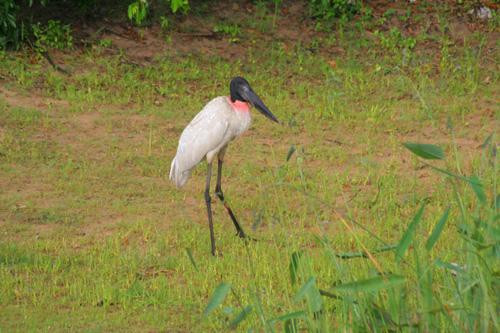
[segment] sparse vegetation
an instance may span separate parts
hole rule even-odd
[[[46,331],[118,331],[273,332],[498,331],[497,305],[500,240],[498,236],[498,85],[496,39],[489,23],[464,24],[445,3],[432,3],[432,14],[413,4],[411,16],[406,10],[408,5],[370,8],[366,2],[355,15],[329,19],[310,19],[308,3],[264,2],[229,5],[216,2],[201,15],[193,2],[190,15],[179,17],[157,11],[169,24],[137,27],[99,22],[82,27],[65,23],[39,24],[40,45],[54,50],[53,60],[69,69],[70,76],[55,70],[28,48],[0,53],[0,332]],[[245,243],[236,237],[221,205],[213,202],[215,229],[220,255],[212,258],[203,200],[204,168],[196,169],[184,191],[176,190],[166,179],[181,130],[210,98],[228,93],[228,80],[237,74],[246,77],[282,124],[275,126],[255,113],[251,132],[231,145],[226,164],[226,193],[246,232],[259,241]]]
[[[241,32],[240,28],[237,24],[217,23],[213,29],[214,32],[223,34],[229,36],[229,41],[233,43],[239,41],[239,36],[240,38]]]
[[[346,17],[351,17],[359,11],[361,6],[360,1],[356,0],[309,0],[310,11],[312,16],[321,18],[326,19]]]

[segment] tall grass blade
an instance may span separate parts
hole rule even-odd
[[[484,148],[488,147],[488,146],[490,143],[493,136],[493,133],[491,133],[480,146],[480,148],[484,149]]]
[[[414,254],[415,268],[415,272],[418,277],[417,282],[418,290],[420,294],[422,302],[420,306],[423,310],[422,317],[423,321],[422,325],[423,325],[425,331],[435,331],[436,329],[434,322],[435,322],[435,315],[428,311],[433,308],[432,293],[432,278],[430,268],[421,263],[421,258],[417,249],[412,253]]]
[[[302,252],[298,251],[292,254],[289,266],[290,278],[292,286],[293,284],[294,286],[298,279],[298,276],[299,262],[302,255]]]
[[[334,255],[337,257],[343,259],[349,259],[362,257],[364,258],[368,258],[368,256],[366,252],[347,252],[345,253],[339,253]],[[369,252],[373,254],[389,251],[394,249],[398,246],[396,245],[387,245],[389,246],[380,247]]]
[[[284,328],[284,332],[287,333],[297,333],[299,332],[298,321],[297,319],[290,319],[286,321],[285,320]]]
[[[464,269],[458,265],[454,263],[449,263],[445,262],[440,259],[436,259],[435,262],[434,262],[436,266],[450,270],[456,274],[465,272],[464,271]]]
[[[425,165],[433,169],[434,170],[449,176],[453,178],[459,179],[466,182],[470,182],[470,179],[453,173],[448,171],[434,166],[426,163],[424,162]]]
[[[450,210],[451,207],[448,207],[434,228],[426,243],[426,248],[429,252],[435,244],[439,238],[446,222],[448,218]]]
[[[229,283],[225,283],[223,282],[217,286],[208,304],[203,313],[204,316],[208,316],[215,308],[223,302],[226,296],[230,290],[231,286]]]
[[[370,305],[369,312],[371,314],[373,322],[379,324],[376,326],[383,328],[383,329],[388,331],[392,331],[396,330],[397,327],[401,327],[401,325],[396,323],[392,318],[391,314],[386,310],[382,307],[378,306],[378,305],[374,303]]]
[[[452,120],[450,116],[447,117],[447,122],[446,126],[448,130],[453,131],[454,129],[453,121]]]
[[[425,203],[423,203],[416,215],[414,217],[408,228],[401,239],[396,249],[396,260],[398,263],[403,259],[405,253],[411,244],[413,240],[415,234],[416,228],[420,221],[424,211]]]
[[[428,166],[434,170],[454,178],[459,179],[468,183],[472,188],[476,194],[476,195],[480,201],[482,203],[486,201],[486,196],[484,192],[482,183],[480,181],[476,176],[472,176],[469,178],[464,177],[453,173],[443,169],[441,169],[426,163],[423,163]]]
[[[373,278],[361,280],[356,281],[338,285],[332,289],[338,291],[351,292],[374,292],[379,290],[388,288],[396,286],[404,283],[405,279],[403,276],[391,274],[390,275],[380,276]]]
[[[406,142],[402,144],[409,150],[416,155],[424,159],[439,160],[444,159],[445,155],[443,149],[438,146],[430,144],[426,144]]]
[[[475,194],[481,204],[485,204],[486,202],[486,196],[484,192],[483,186],[481,182],[477,176],[474,175],[469,178],[469,183]]]
[[[291,145],[289,149],[286,157],[286,161],[288,162],[296,150],[296,149],[295,145]]]
[[[192,254],[192,250],[190,248],[186,248],[186,252],[191,263],[197,272],[198,271],[199,271],[196,263]]]
[[[246,306],[230,323],[229,328],[232,329],[236,329],[239,324],[252,312],[252,308],[249,304],[249,306]]]

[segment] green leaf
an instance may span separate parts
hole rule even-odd
[[[181,5],[181,2],[177,0],[171,0],[171,9],[173,13],[176,13],[178,9]]]
[[[407,142],[402,144],[409,150],[416,155],[424,159],[437,159],[441,160],[445,157],[444,152],[440,147],[435,145],[429,144],[413,143]]]
[[[478,177],[474,175],[469,178],[468,184],[469,183],[470,184],[478,199],[481,204],[485,204],[486,202],[486,196],[484,192],[483,186]]]
[[[315,285],[315,277],[310,277],[304,284],[297,293],[294,298],[295,301],[297,302],[303,299],[312,287],[313,289]]]
[[[396,249],[396,260],[399,264],[405,253],[409,247],[413,239],[415,234],[416,228],[421,219],[425,206],[425,202],[420,208],[416,215],[414,217],[408,228],[401,239]]]
[[[296,283],[298,278],[298,274],[299,262],[302,255],[302,251],[297,251],[292,254],[289,266],[290,278],[292,285]]]
[[[215,308],[223,302],[227,294],[230,290],[231,286],[229,283],[220,283],[222,284],[218,285],[213,294],[208,304],[203,313],[204,316],[208,316]]]
[[[297,293],[294,298],[297,303],[305,297],[306,297],[309,305],[310,310],[313,312],[317,312],[321,310],[322,306],[322,301],[321,296],[318,290],[315,285],[315,277],[310,277],[304,284]]]
[[[286,322],[291,321],[297,321],[297,319],[300,319],[305,317],[306,316],[306,312],[304,311],[297,311],[295,312],[287,313],[287,314],[271,319],[267,322],[271,324],[271,325],[277,322],[278,321],[282,321]]]
[[[189,9],[189,4],[188,0],[171,0],[171,9],[173,13],[176,13],[180,8],[184,13],[187,12]]]
[[[321,311],[323,303],[320,292],[317,288],[313,288],[309,290],[307,297],[308,302],[310,310],[314,313]]]
[[[440,236],[443,229],[446,221],[447,221],[450,209],[450,207],[448,207],[434,228],[426,243],[426,248],[429,252],[430,251]]]
[[[379,276],[373,278],[361,280],[356,281],[335,286],[333,289],[338,291],[351,292],[374,292],[379,290],[396,286],[404,283],[406,279],[402,276],[390,274],[391,275]]]
[[[232,320],[229,326],[230,329],[234,329],[251,313],[252,309],[251,305],[247,306]]]
[[[292,312],[275,318],[271,320],[272,323],[278,321],[284,321],[292,319],[301,318],[305,317],[306,314],[305,311],[295,311],[297,312]]]
[[[132,20],[134,16],[137,11],[138,4],[135,2],[133,3],[131,3],[128,7],[128,17],[131,21]]]

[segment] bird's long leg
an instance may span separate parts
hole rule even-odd
[[[205,189],[204,195],[207,208],[208,219],[210,232],[211,248],[211,252],[215,257],[215,242],[213,226],[212,215],[211,204],[210,189],[210,185],[212,169],[212,163],[208,163],[207,168],[206,188]]]
[[[224,198],[224,195],[221,186],[222,167],[223,163],[223,152],[218,158],[218,165],[217,182],[215,192],[216,194],[223,204],[229,215],[237,231],[237,235],[241,238],[245,238],[247,237],[245,233],[238,222],[233,212],[230,207],[227,203]]]

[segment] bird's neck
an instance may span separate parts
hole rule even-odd
[[[249,103],[237,100],[234,102],[232,102],[230,97],[227,97],[228,103],[237,111],[239,111],[248,112],[250,109]]]

